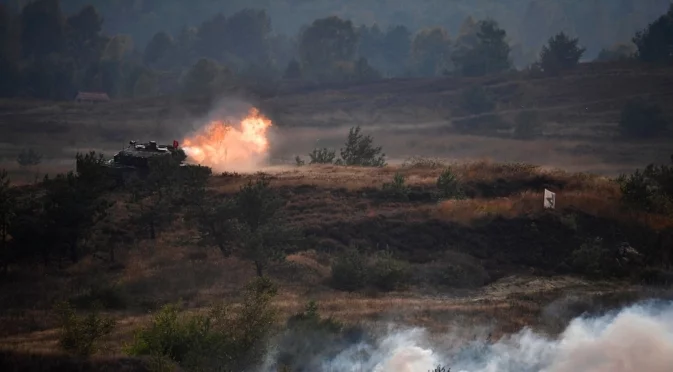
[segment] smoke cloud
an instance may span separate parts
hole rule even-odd
[[[439,364],[454,372],[668,372],[673,371],[673,302],[645,302],[598,317],[580,317],[573,319],[563,332],[556,337],[546,336],[527,329],[492,343],[481,340],[464,343],[460,347],[449,349],[433,346],[423,329],[412,329],[393,331],[375,341],[367,340],[352,344],[339,352],[325,355],[318,370],[328,372],[425,372],[434,370]],[[445,339],[455,339],[452,335],[445,335]]]

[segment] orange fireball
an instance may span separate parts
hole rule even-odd
[[[227,121],[217,120],[211,122],[198,132],[183,141],[183,148],[188,156],[188,161],[194,162],[211,167],[215,171],[242,171],[254,169],[263,161],[268,153],[269,145],[267,137],[267,130],[273,124],[270,120],[259,113],[256,108],[252,108],[247,116],[236,125]]]

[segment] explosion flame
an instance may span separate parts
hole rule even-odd
[[[268,152],[269,146],[267,135],[268,128],[272,126],[271,120],[263,116],[256,108],[252,108],[246,117],[240,121],[237,126],[226,120],[216,120],[211,122],[192,136],[183,140],[183,149],[188,156],[188,161],[211,167],[215,171],[221,172],[226,171],[244,171],[254,169],[264,160]]]

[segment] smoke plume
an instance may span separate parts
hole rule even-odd
[[[447,349],[432,345],[424,331],[420,329],[393,331],[375,341],[368,340],[352,344],[339,352],[325,355],[318,370],[328,372],[425,372],[434,370],[439,364],[454,372],[668,372],[673,371],[673,302],[646,302],[598,317],[580,317],[573,319],[563,332],[556,337],[550,337],[525,329],[518,333],[490,343],[484,340],[468,342],[457,348]]]

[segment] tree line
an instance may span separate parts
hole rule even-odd
[[[273,32],[271,19],[266,10],[247,8],[228,15],[218,13],[195,27],[185,27],[174,36],[165,31],[156,33],[144,47],[135,46],[132,38],[125,34],[107,35],[102,32],[104,19],[94,6],[88,4],[70,16],[64,13],[59,0],[38,0],[26,4],[18,14],[0,3],[0,93],[2,97],[31,97],[43,99],[71,100],[78,91],[103,91],[114,97],[143,97],[181,92],[189,96],[212,93],[232,87],[274,83],[283,80],[307,80],[321,82],[368,81],[391,77],[409,77],[449,75],[478,76],[512,70],[518,65],[532,65],[546,71],[558,71],[578,63],[586,50],[579,39],[562,32],[552,37],[538,55],[527,59],[521,56],[521,51],[511,45],[507,31],[494,20],[466,18],[454,39],[444,27],[425,28],[415,33],[402,24],[383,29],[376,24],[356,26],[352,21],[335,16],[317,19],[302,28],[293,39]],[[673,58],[667,52],[673,43],[669,36],[673,27],[673,8],[634,36],[632,45],[620,44],[602,51],[599,60],[636,58],[646,62],[667,62]]]

